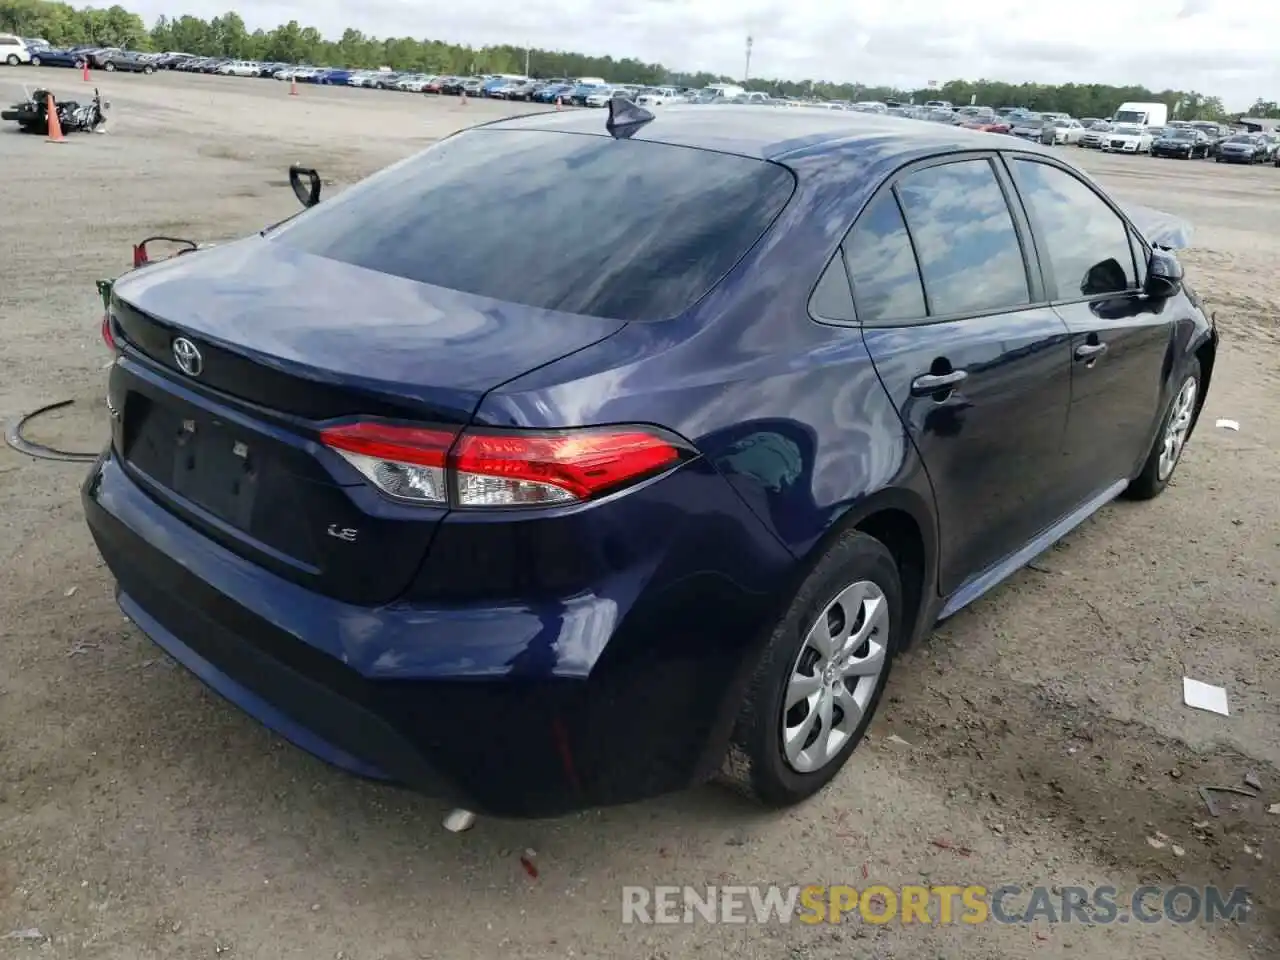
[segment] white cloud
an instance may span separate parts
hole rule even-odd
[[[562,0],[554,4],[462,4],[428,0],[257,0],[240,11],[251,28],[269,28],[293,18],[335,39],[347,25],[374,35],[427,37],[479,45],[499,43],[634,57],[685,70],[703,69],[736,76],[743,70],[746,35],[753,34],[752,75],[920,87],[930,80],[984,77],[1009,81],[1139,83],[1154,89],[1188,88],[1223,97],[1229,106],[1244,108],[1257,97],[1280,98],[1280,61],[1271,50],[1280,31],[1280,7],[1249,0],[1074,0],[1069,4],[1032,5],[1022,0],[981,0],[961,6],[945,0],[861,0],[855,5],[822,0],[620,0]],[[233,6],[230,0],[185,0],[185,11],[208,19]],[[150,21],[162,13],[176,15],[169,0],[136,0],[130,5]]]

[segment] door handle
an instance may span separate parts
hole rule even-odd
[[[968,374],[963,370],[954,370],[945,374],[928,374],[917,377],[911,384],[911,393],[916,396],[923,396],[953,389],[967,378]]]
[[[1077,360],[1088,360],[1096,357],[1106,351],[1107,347],[1106,343],[1088,343],[1078,346],[1075,351],[1075,356]]]

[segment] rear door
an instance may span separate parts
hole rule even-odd
[[[1150,446],[1160,411],[1172,353],[1176,303],[1151,301],[1142,294],[1147,254],[1145,246],[1115,209],[1093,186],[1066,168],[1042,157],[1012,156],[1008,161],[1033,230],[1047,289],[1055,309],[1071,331],[1072,398],[1064,470],[1079,503],[1130,477],[1140,466]]]
[[[941,526],[940,592],[946,596],[1019,549],[1067,509],[1056,488],[1070,393],[1068,330],[1060,317],[1044,304],[1039,276],[1021,215],[1007,203],[1012,186],[994,154],[961,154],[906,168],[881,190],[864,211],[845,242],[845,255],[866,347],[923,460],[933,487]]]

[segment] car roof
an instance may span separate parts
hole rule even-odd
[[[799,150],[809,151],[824,144],[855,150],[860,140],[881,157],[885,156],[885,141],[899,141],[902,154],[1011,148],[1035,150],[1033,145],[989,133],[911,119],[861,112],[802,107],[772,110],[740,104],[709,105],[669,105],[629,138],[736,154],[777,161]],[[497,121],[483,126],[491,129],[534,130],[608,136],[604,118],[599,112],[578,111],[537,113]]]

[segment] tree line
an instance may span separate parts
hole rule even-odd
[[[599,76],[615,82],[700,87],[716,82],[742,82],[735,78],[703,72],[689,73],[635,59],[501,45],[475,48],[427,38],[374,38],[350,27],[336,41],[294,20],[270,30],[249,30],[240,15],[232,11],[207,21],[194,16],[162,17],[149,29],[140,16],[117,4],[106,9],[80,8],[49,0],[0,0],[0,31],[45,39],[57,47],[88,43],[151,51],[177,51],[200,55],[370,69],[380,67],[435,74],[528,73],[534,77]],[[1123,101],[1165,102],[1176,118],[1222,120],[1228,115],[1221,98],[1192,91],[1098,84],[1062,84],[1012,83],[994,80],[952,80],[937,87],[908,90],[858,83],[752,78],[744,86],[774,95],[842,100],[895,100],[919,103],[932,99],[994,106],[1022,106],[1040,110],[1062,111],[1076,117],[1107,117]],[[1260,98],[1245,114],[1260,117],[1280,117],[1280,104]]]

